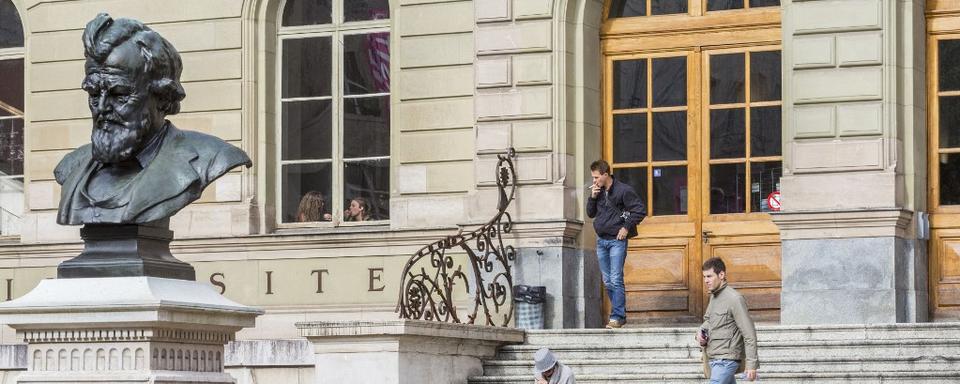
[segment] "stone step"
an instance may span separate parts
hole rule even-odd
[[[916,339],[911,340],[862,340],[853,342],[844,340],[821,341],[762,341],[758,343],[758,352],[761,362],[770,357],[801,358],[810,356],[851,357],[913,357],[936,356],[960,356],[960,339]],[[665,343],[655,346],[613,346],[591,343],[577,345],[529,344],[506,346],[500,349],[496,357],[497,360],[519,360],[530,359],[535,351],[544,346],[548,347],[564,359],[598,359],[621,358],[635,359],[656,358],[701,358],[701,348],[694,343],[672,345]]]
[[[918,324],[799,326],[758,326],[758,342],[761,365],[759,382],[770,383],[960,383],[960,323],[928,323]],[[700,348],[693,338],[696,327],[666,328],[546,330],[527,331],[525,344],[502,346],[495,358],[484,363],[484,376],[470,378],[470,383],[531,383],[532,354],[542,346],[550,347],[561,361],[574,368],[578,383],[666,383],[670,384],[703,383]]]
[[[764,373],[772,373],[861,372],[924,372],[957,369],[960,365],[960,355],[951,357],[893,358],[820,358],[814,357],[803,359],[771,358],[763,360],[761,368]],[[663,374],[686,373],[702,373],[702,366],[699,359],[608,359],[572,360],[564,359],[563,363],[569,365],[576,373],[589,375],[618,374],[640,374],[654,372]],[[533,365],[531,361],[501,360],[484,362],[484,374],[492,376],[504,376],[523,375],[532,371]]]
[[[830,372],[806,373],[759,373],[758,383],[773,384],[865,384],[890,383],[929,384],[936,384],[957,383],[960,376],[960,370],[943,370],[945,371],[927,372],[834,373]],[[615,374],[597,375],[575,374],[577,384],[608,383],[626,384],[643,383],[686,384],[702,384],[706,381],[701,374],[662,374],[656,373],[619,375]],[[472,377],[467,381],[471,384],[495,383],[500,384],[529,384],[533,381],[531,373],[525,375]],[[741,383],[750,383],[744,380],[737,380]]]
[[[845,340],[883,340],[938,339],[943,338],[960,340],[960,323],[922,323],[916,324],[848,325],[810,326],[758,326],[758,341]],[[697,327],[682,327],[680,328],[630,328],[613,330],[601,329],[531,330],[527,332],[527,343],[549,345],[579,345],[585,343],[603,343],[607,345],[661,345],[665,343],[692,343]]]

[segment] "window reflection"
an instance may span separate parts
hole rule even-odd
[[[717,214],[740,213],[745,212],[745,206],[746,194],[744,190],[746,183],[746,176],[745,167],[743,163],[737,164],[715,164],[710,166],[710,214]]]
[[[279,144],[281,183],[279,219],[282,223],[304,222],[389,220],[390,162],[390,59],[389,0],[288,0],[282,14],[281,42],[282,60],[280,67],[281,97],[281,128]],[[341,28],[343,23],[352,23],[349,28]],[[343,14],[334,16],[333,9]]]

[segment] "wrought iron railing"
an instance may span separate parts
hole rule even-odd
[[[458,233],[432,243],[422,248],[409,259],[403,271],[397,308],[401,318],[426,320],[443,322],[505,326],[509,324],[513,316],[512,263],[517,256],[513,245],[505,245],[503,236],[511,232],[512,224],[511,216],[506,210],[515,197],[517,177],[513,162],[516,155],[512,148],[504,155],[499,155],[495,171],[499,197],[496,215],[484,225],[470,233],[463,233],[463,228]],[[454,296],[462,290],[465,297],[472,297],[473,303],[459,309]],[[458,249],[465,253],[466,259],[456,254]]]

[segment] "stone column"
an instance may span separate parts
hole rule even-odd
[[[916,239],[916,220],[925,205],[925,102],[923,1],[847,0],[783,0],[784,174],[782,181],[783,212],[774,216],[782,236],[782,324],[881,323],[925,321],[927,310],[925,241]]]
[[[235,383],[234,379],[223,370],[224,345],[234,339],[234,333],[245,327],[254,327],[254,320],[262,311],[235,303],[223,297],[207,285],[192,281],[147,277],[112,277],[108,278],[54,279],[44,280],[32,291],[20,298],[0,304],[0,323],[8,325],[16,330],[18,338],[27,344],[28,370],[18,376],[17,382],[35,384],[102,383]]]
[[[524,339],[524,331],[518,329],[412,320],[397,320],[380,322],[366,322],[362,321],[298,323],[301,335],[307,338],[313,345],[316,358],[316,384],[338,383],[437,384],[467,384],[467,377],[482,375],[482,360],[493,357],[500,346],[509,343],[521,343]]]
[[[592,252],[583,250],[582,235],[583,176],[577,173],[582,170],[584,132],[588,131],[599,157],[599,75],[599,19],[602,2],[594,1],[477,0],[475,6],[476,93],[475,97],[476,139],[475,178],[480,202],[467,210],[472,221],[486,220],[492,212],[487,202],[496,201],[493,170],[497,155],[512,147],[519,153],[516,162],[520,187],[511,211],[519,238],[515,284],[547,286],[546,328],[576,328],[601,326],[602,322],[599,271]]]

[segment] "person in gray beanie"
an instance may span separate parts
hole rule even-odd
[[[545,347],[538,350],[534,355],[535,367],[534,366],[535,384],[575,384],[574,374],[571,368],[557,361],[556,356],[547,348]]]

